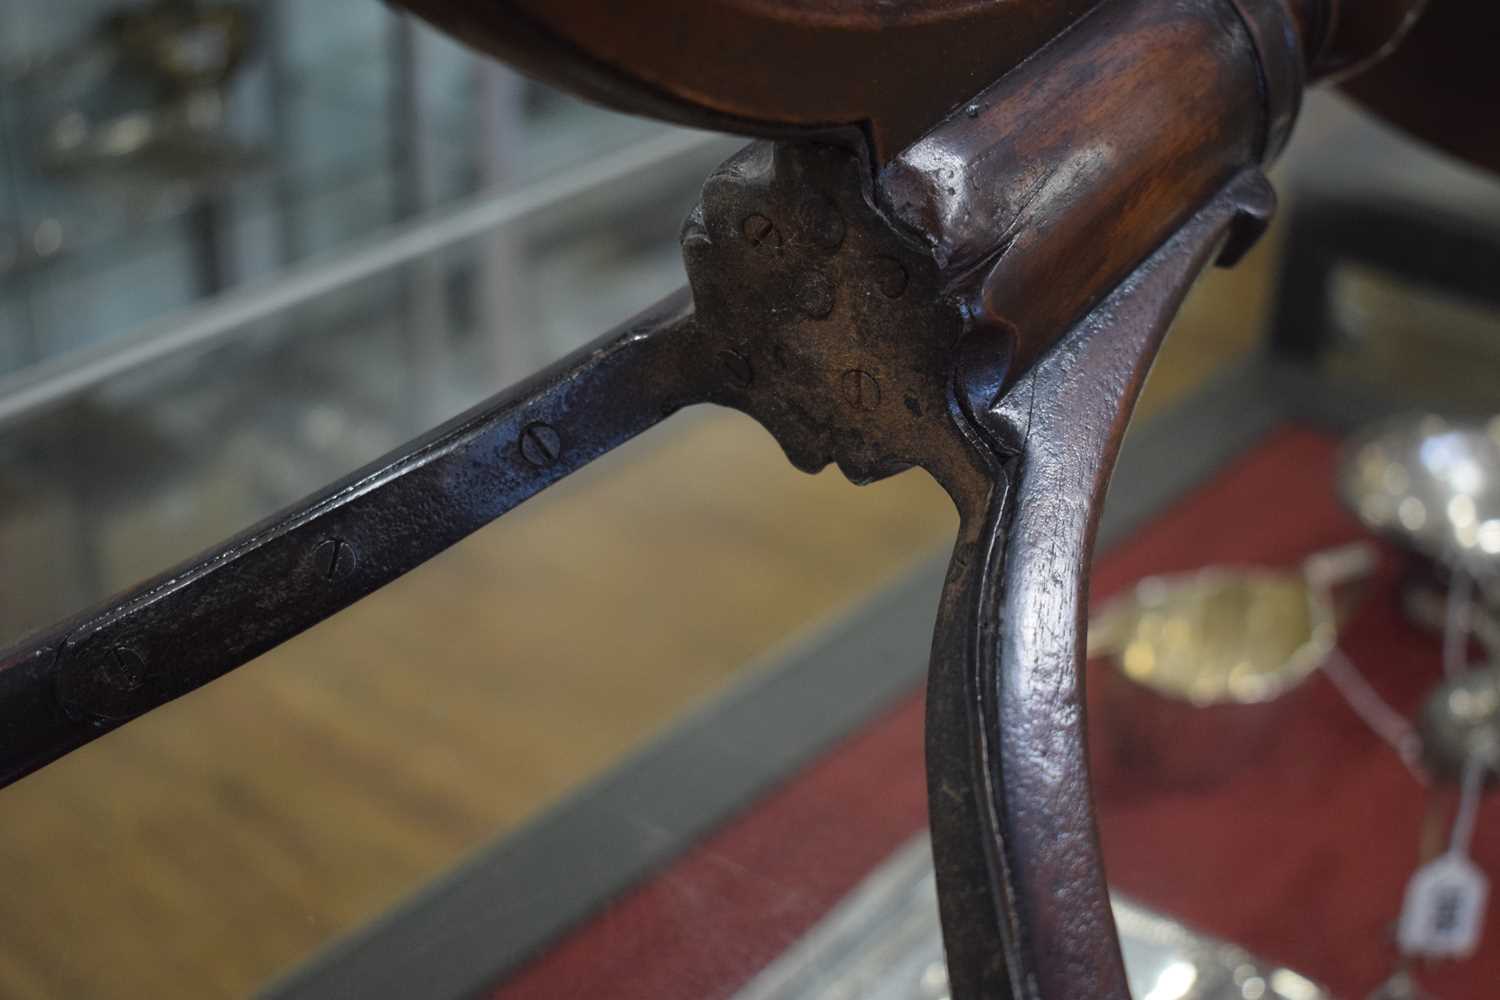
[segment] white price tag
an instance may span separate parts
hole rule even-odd
[[[1465,957],[1473,953],[1480,939],[1488,890],[1488,881],[1484,874],[1462,854],[1449,852],[1419,868],[1408,884],[1398,924],[1398,943],[1405,954],[1439,957]]]

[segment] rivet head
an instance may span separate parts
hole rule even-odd
[[[145,680],[145,663],[143,657],[135,651],[125,646],[116,646],[108,650],[97,666],[98,675],[104,685],[114,691],[124,693],[135,691],[142,686]]]
[[[796,295],[797,308],[806,316],[816,319],[827,317],[832,311],[834,306],[834,290],[830,281],[819,272],[809,272],[799,280]]]
[[[798,221],[809,239],[818,246],[826,250],[835,250],[843,243],[847,229],[846,222],[835,203],[825,196],[815,194],[804,200],[798,209]]]
[[[320,542],[314,552],[314,563],[319,574],[322,578],[331,582],[336,582],[349,576],[357,565],[357,555],[353,547],[347,541],[337,538],[328,538]]]
[[[852,369],[845,372],[841,380],[841,386],[844,397],[849,404],[861,410],[874,411],[880,403],[880,388],[878,382],[867,372],[857,369]]]
[[[770,218],[760,213],[753,213],[742,219],[741,232],[745,239],[754,247],[763,253],[772,254],[780,253],[782,245],[782,236]]]
[[[872,269],[875,281],[882,294],[891,299],[899,298],[907,288],[909,281],[909,275],[904,265],[893,257],[881,256],[872,260]]]
[[[725,349],[718,352],[718,358],[731,384],[741,388],[749,387],[753,380],[753,370],[749,361],[745,356],[733,350]]]
[[[536,422],[526,426],[523,430],[520,439],[520,450],[526,461],[538,467],[546,467],[556,462],[561,453],[561,440],[556,430],[549,425],[541,422]]]

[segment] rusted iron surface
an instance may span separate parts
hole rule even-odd
[[[725,164],[705,183],[703,200],[684,228],[683,248],[704,340],[701,358],[729,366],[732,373],[711,396],[712,401],[747,412],[771,431],[796,467],[812,473],[833,462],[855,483],[868,483],[914,466],[924,467],[949,488],[986,478],[988,470],[978,457],[973,429],[960,415],[952,363],[966,326],[959,305],[948,296],[932,254],[905,237],[876,210],[867,164],[846,150],[829,145],[755,143]]]

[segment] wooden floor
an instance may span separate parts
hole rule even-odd
[[[831,472],[808,478],[791,470],[767,434],[737,414],[692,413],[595,466],[355,607],[223,680],[97,742],[0,794],[0,998],[213,997],[245,994],[365,921],[615,761],[758,661],[946,543],[957,522],[944,496],[917,472],[858,490]],[[1270,261],[1265,247],[1234,273],[1215,275],[1195,294],[1148,388],[1147,410],[1159,408],[1258,338]]]

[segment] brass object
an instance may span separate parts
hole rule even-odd
[[[1260,703],[1274,699],[1312,675],[1335,647],[1339,623],[1332,591],[1337,584],[1367,574],[1374,563],[1370,547],[1358,544],[1312,556],[1299,570],[1212,567],[1191,573],[1147,578],[1103,608],[1089,626],[1089,656],[1113,655],[1127,678],[1166,697],[1199,706]]]

